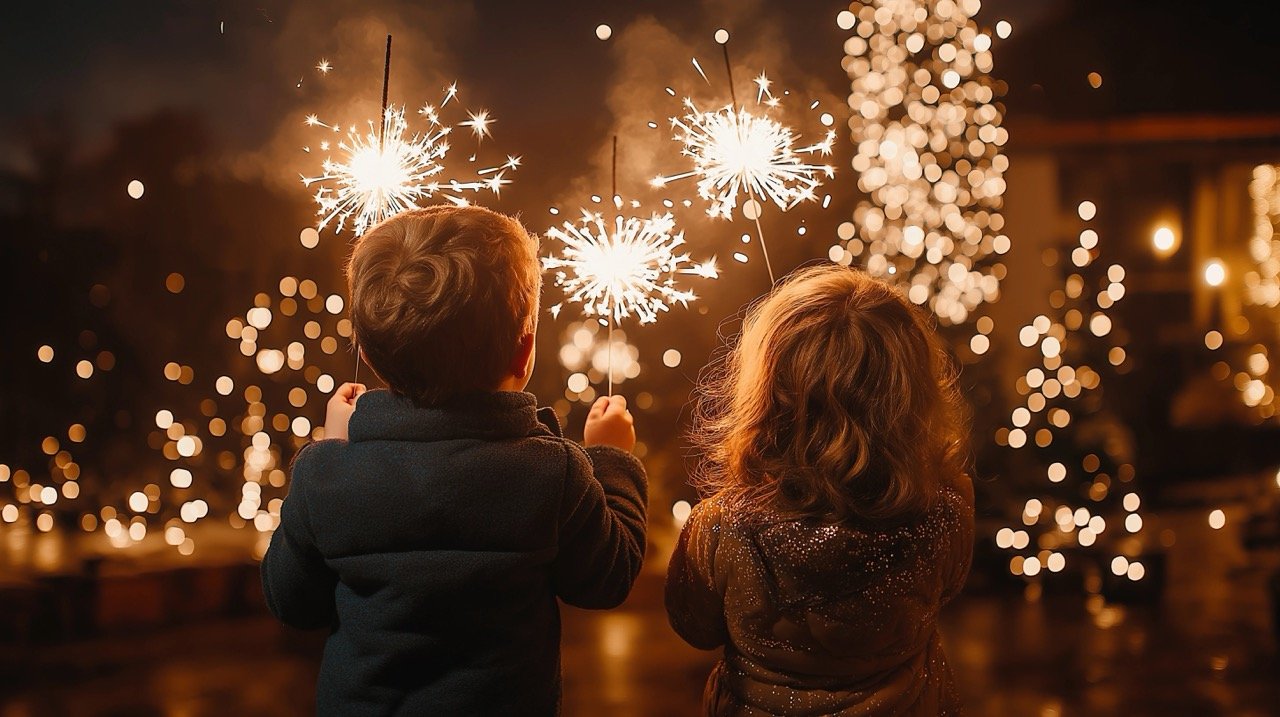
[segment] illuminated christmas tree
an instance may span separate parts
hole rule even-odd
[[[1030,366],[1017,377],[1015,389],[1022,401],[1009,412],[1008,425],[996,431],[996,443],[1014,450],[1005,484],[1006,500],[1022,513],[1014,524],[1000,528],[994,538],[998,547],[1011,553],[1008,567],[1011,573],[1032,579],[1066,570],[1074,562],[1088,577],[1090,564],[1099,563],[1110,576],[1139,582],[1148,572],[1143,560],[1147,547],[1135,478],[1133,439],[1105,392],[1132,365],[1125,348],[1126,334],[1112,317],[1112,309],[1126,295],[1124,267],[1103,260],[1098,233],[1088,225],[1098,210],[1092,202],[1080,203],[1078,213],[1085,224],[1076,240],[1053,262],[1062,267],[1064,285],[1049,296],[1050,315],[1041,314],[1019,330],[1019,344],[1035,353]],[[1094,593],[1102,589],[1094,577],[1088,587]]]

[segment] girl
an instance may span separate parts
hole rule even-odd
[[[950,362],[925,315],[890,286],[846,267],[822,266],[799,271],[748,312],[741,338],[706,382],[695,423],[695,438],[705,456],[696,482],[705,498],[689,516],[670,563],[665,600],[672,627],[688,642],[701,649],[723,648],[723,657],[708,680],[703,702],[707,715],[952,715],[960,710],[937,630],[938,609],[962,588],[970,563],[973,537],[973,488],[965,472],[967,427]]]

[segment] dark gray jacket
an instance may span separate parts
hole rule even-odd
[[[562,437],[553,412],[538,409],[532,394],[507,392],[476,394],[441,408],[421,408],[385,390],[362,395],[349,425],[350,440],[322,440],[303,449],[295,460],[289,493],[262,565],[263,587],[270,610],[285,623],[299,627],[330,627],[317,689],[317,712],[338,715],[430,714],[435,715],[548,714],[558,712],[560,623],[557,598],[583,608],[611,608],[624,601],[643,562],[647,490],[644,467],[631,455],[611,447],[584,448]]]

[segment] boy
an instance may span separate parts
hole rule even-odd
[[[540,279],[535,242],[514,219],[476,207],[435,207],[394,216],[366,234],[356,245],[348,269],[353,327],[366,361],[390,389],[363,393],[363,386],[345,384],[330,401],[324,439],[305,448],[294,462],[290,491],[261,569],[267,604],[279,619],[297,627],[330,627],[317,688],[317,712],[338,715],[418,715],[556,714],[559,707],[559,599],[582,608],[610,608],[623,602],[641,566],[645,546],[646,476],[641,463],[629,453],[636,441],[631,417],[621,397],[602,398],[592,407],[584,433],[585,449],[563,437],[553,411],[536,409],[535,396],[524,392],[533,366]]]

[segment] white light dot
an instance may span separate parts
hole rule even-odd
[[[319,242],[319,232],[313,228],[309,227],[301,230],[299,237],[301,243],[304,248],[311,249],[315,248]]]
[[[175,468],[170,475],[170,483],[176,488],[189,488],[192,484],[192,475],[190,471],[184,468]]]
[[[1220,509],[1215,509],[1210,514],[1208,520],[1210,527],[1215,530],[1221,529],[1225,526],[1226,520],[1225,513]]]
[[[1087,200],[1081,202],[1078,207],[1078,214],[1081,219],[1085,221],[1091,221],[1096,215],[1096,205],[1092,202]]]
[[[1174,247],[1175,241],[1175,236],[1171,228],[1162,226],[1155,231],[1153,237],[1153,245],[1160,253],[1167,253]]]
[[[691,512],[692,508],[689,502],[684,500],[679,500],[672,505],[672,513],[673,517],[678,524],[683,525],[687,520]]]
[[[749,220],[754,220],[760,218],[762,211],[762,206],[760,202],[754,199],[750,199],[742,204],[742,211],[745,218]]]
[[[138,491],[131,494],[128,499],[128,504],[131,510],[135,512],[144,512],[148,506],[149,501],[147,497],[144,493]]]
[[[1205,281],[1209,286],[1216,287],[1220,286],[1225,282],[1226,274],[1226,268],[1221,260],[1216,258],[1210,260],[1205,264],[1203,273]]]
[[[220,376],[215,383],[215,389],[220,395],[227,396],[234,390],[234,381],[228,376]]]
[[[612,28],[606,24],[599,24],[595,30],[595,34],[598,39],[602,41],[608,40],[612,34]]]
[[[142,181],[136,180],[130,181],[127,187],[127,192],[130,197],[136,200],[141,198],[145,191],[145,187]]]
[[[567,388],[574,393],[583,393],[589,386],[589,380],[586,374],[578,372],[570,375],[567,381]]]
[[[1066,475],[1066,469],[1064,464],[1060,462],[1055,462],[1049,466],[1047,473],[1050,481],[1055,483],[1063,481]]]
[[[675,349],[669,349],[663,353],[663,362],[666,367],[670,368],[674,368],[680,365],[682,358],[681,353]]]
[[[730,39],[730,35],[728,31],[724,29],[718,29],[714,35],[715,42],[722,45],[726,44]]]
[[[1127,558],[1123,556],[1116,556],[1111,563],[1111,569],[1114,575],[1121,576],[1127,573],[1129,566],[1129,562]]]
[[[1002,39],[1006,39],[1011,35],[1012,29],[1011,23],[1005,20],[1001,20],[996,25],[996,34]]]
[[[1127,572],[1129,579],[1136,581],[1141,580],[1145,575],[1145,569],[1141,562],[1134,561],[1129,566]]]
[[[839,12],[836,19],[837,26],[843,30],[849,30],[853,28],[856,22],[856,15],[852,12],[848,10],[844,10]]]

